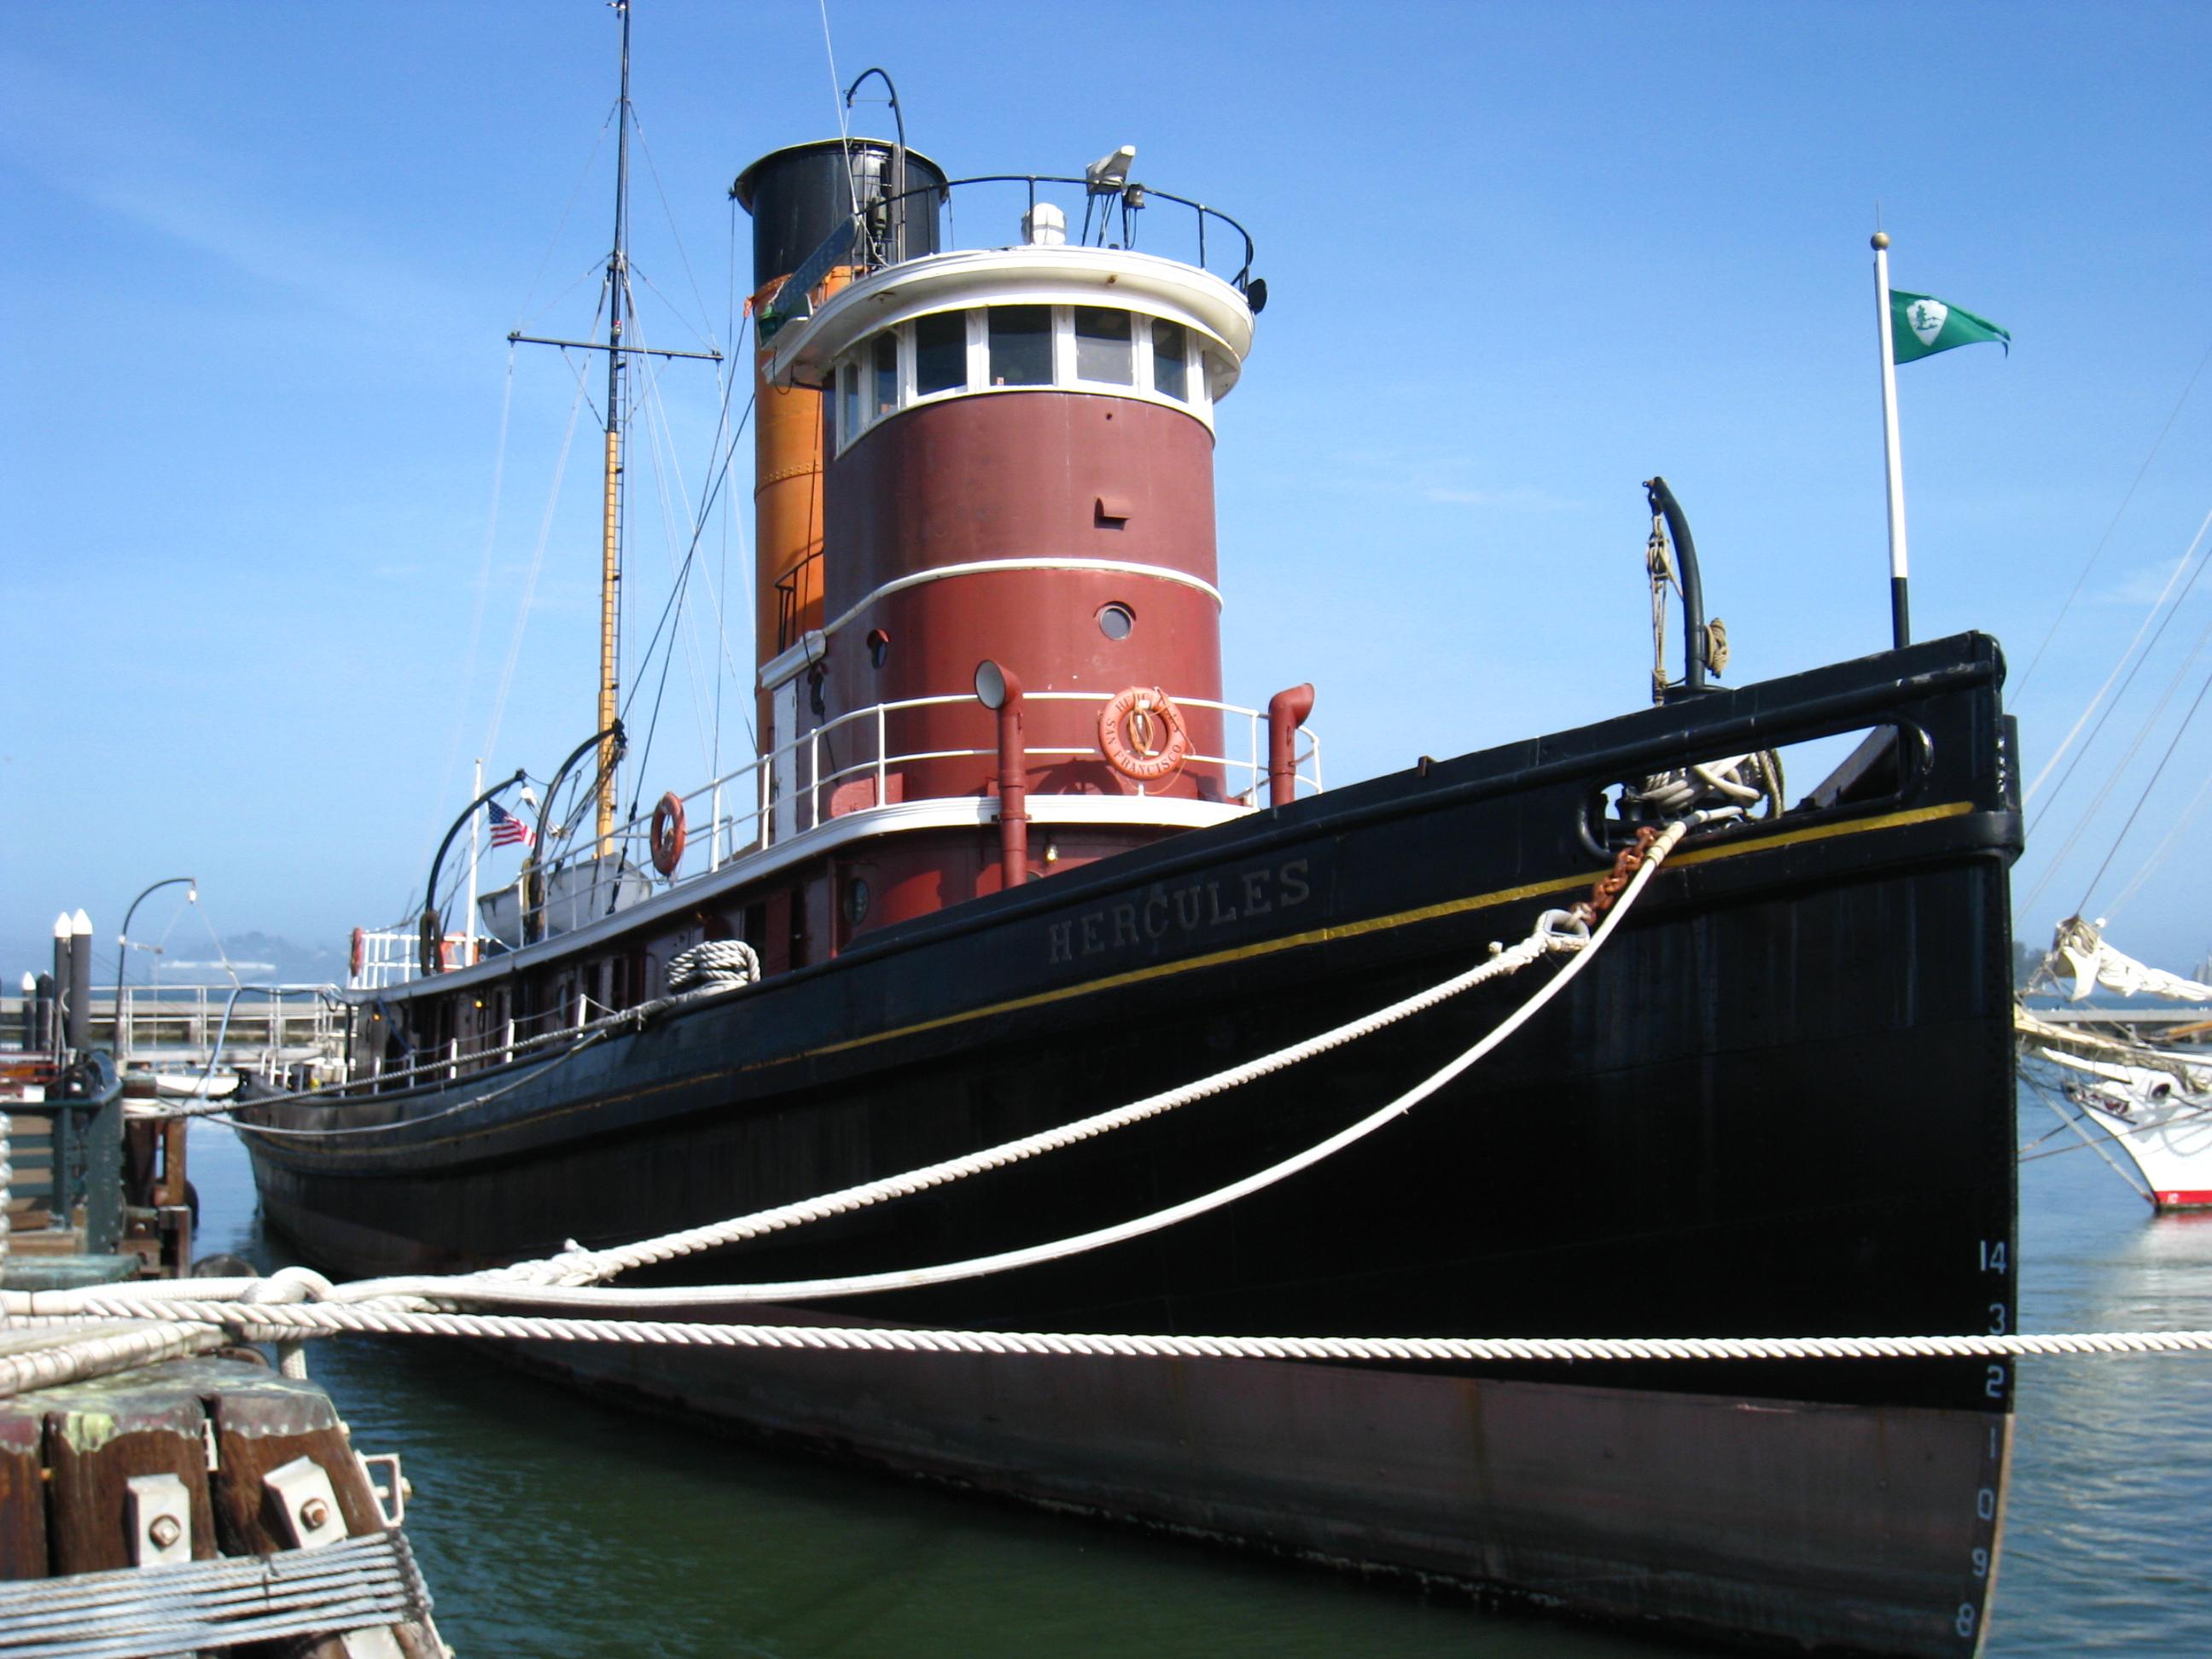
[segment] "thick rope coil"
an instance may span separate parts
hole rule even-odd
[[[1710,803],[1732,805],[1747,812],[1765,800],[1771,816],[1780,811],[1784,787],[1780,757],[1771,750],[1738,755],[1644,777],[1638,786],[1622,787],[1623,805],[1643,805],[1670,818]]]
[[[759,958],[752,946],[742,940],[705,941],[682,952],[670,961],[665,970],[666,986],[671,994],[681,994],[695,988],[723,988],[757,982],[763,973]]]

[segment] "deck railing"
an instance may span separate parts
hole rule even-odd
[[[873,782],[866,805],[886,805],[893,776],[909,765],[958,759],[979,759],[995,770],[996,744],[890,752],[890,727],[893,718],[919,709],[975,703],[970,694],[894,700],[847,713],[749,763],[678,796],[688,824],[684,859],[665,879],[672,886],[713,873],[734,859],[754,855],[818,830],[839,816],[834,800],[838,787],[862,779]],[[1178,707],[1220,714],[1230,754],[1188,753],[1185,767],[1220,768],[1228,784],[1227,804],[1255,807],[1267,787],[1267,714],[1261,710],[1199,697],[1175,697]],[[364,930],[360,964],[348,981],[354,989],[381,989],[408,982],[420,972],[421,939],[412,929]],[[610,836],[617,853],[640,872],[649,868],[652,814],[640,813],[617,825]],[[1294,793],[1318,793],[1322,787],[1320,736],[1301,726],[1294,763]],[[548,894],[559,872],[591,866],[599,848],[595,837],[539,865],[537,890]],[[1098,755],[1091,745],[1035,745],[1024,750],[1032,767]],[[1026,692],[1025,703],[1100,704],[1094,692]],[[465,965],[468,945],[463,934],[448,933],[444,942],[447,965]],[[861,757],[841,762],[835,756],[842,739],[866,744]],[[533,935],[547,906],[543,899],[528,912]],[[1031,802],[1054,796],[1031,789]]]
[[[842,267],[870,272],[933,255],[915,250],[909,226],[924,213],[940,218],[938,252],[1021,246],[1093,246],[1158,253],[1211,272],[1249,297],[1255,312],[1264,301],[1264,285],[1253,280],[1254,241],[1240,223],[1213,207],[1133,181],[1108,186],[1072,175],[978,175],[874,195],[811,251],[763,309],[758,320],[762,341],[769,341],[782,326],[811,314],[817,292],[833,270]],[[961,240],[959,209],[999,229]],[[1048,230],[1036,228],[1041,203],[1057,210],[1060,222]]]

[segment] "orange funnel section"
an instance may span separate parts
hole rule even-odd
[[[812,387],[771,386],[764,375],[770,353],[763,349],[756,359],[756,667],[765,665],[823,623],[823,472],[824,459],[824,393]],[[816,292],[816,305],[847,284],[851,270],[839,267]],[[751,301],[756,315],[782,284],[780,277],[763,285]]]

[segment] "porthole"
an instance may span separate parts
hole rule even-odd
[[[1126,605],[1112,603],[1103,607],[1097,613],[1097,620],[1101,631],[1108,639],[1119,641],[1129,636],[1133,628],[1133,613]]]
[[[870,630],[865,640],[872,668],[879,670],[885,665],[890,643],[890,635],[880,627]]]
[[[869,911],[872,896],[868,883],[862,878],[854,877],[848,883],[844,897],[845,919],[849,926],[856,927],[864,921]]]

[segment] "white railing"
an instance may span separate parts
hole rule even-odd
[[[710,872],[739,849],[759,850],[823,823],[836,786],[860,777],[872,781],[872,805],[885,804],[891,774],[909,764],[945,759],[981,758],[995,763],[995,742],[983,746],[889,753],[887,729],[890,716],[921,708],[975,704],[972,695],[957,694],[886,702],[842,714],[750,763],[678,797],[689,820],[698,809],[706,811],[707,872]],[[1189,753],[1185,765],[1219,766],[1243,785],[1227,797],[1237,805],[1255,805],[1266,781],[1266,712],[1207,699],[1175,698],[1180,708],[1206,709],[1224,716],[1224,732],[1242,721],[1247,740],[1242,756]],[[1312,794],[1322,789],[1319,737],[1302,727],[1295,771],[1296,788]],[[872,739],[868,756],[823,771],[823,750],[846,732]],[[612,833],[624,855],[649,852],[650,817],[632,817]],[[1024,752],[1033,761],[1056,761],[1097,755],[1094,746],[1028,746]],[[775,797],[773,786],[781,763],[803,763],[801,779],[788,801]],[[1024,702],[1101,704],[1094,692],[1026,692]],[[732,795],[746,801],[744,809],[724,811]],[[790,826],[779,830],[779,817]]]
[[[119,1009],[109,1009],[106,1022],[94,1008],[94,1028],[107,1023],[121,1059],[202,1061],[220,1036],[226,1049],[252,1054],[263,1061],[293,1051],[331,1053],[343,1042],[344,1012],[327,1000],[328,987],[293,986],[252,988],[234,993],[231,987],[173,986],[125,986]]]
[[[684,860],[667,879],[672,886],[712,873],[737,856],[758,853],[817,830],[839,814],[832,810],[838,787],[864,778],[873,784],[866,805],[886,805],[893,775],[909,764],[969,758],[996,763],[995,739],[985,746],[888,752],[890,718],[918,709],[976,704],[971,693],[897,700],[850,711],[679,797],[688,825]],[[1201,698],[1176,697],[1177,707],[1220,714],[1226,740],[1242,729],[1242,753],[1213,755],[1191,750],[1184,766],[1219,767],[1237,787],[1225,795],[1229,804],[1255,806],[1267,783],[1266,711]],[[355,988],[376,989],[408,982],[419,973],[417,934],[409,929],[365,932],[362,966],[349,982]],[[609,836],[615,854],[641,869],[650,867],[651,814],[630,817]],[[1294,793],[1317,793],[1322,789],[1320,738],[1302,726],[1294,758]],[[548,893],[559,871],[591,865],[600,849],[596,837],[539,867],[539,892]],[[1026,746],[1024,755],[1033,765],[1099,756],[1095,745]],[[1103,704],[1095,692],[1035,691],[1024,693],[1024,703]],[[840,763],[833,755],[842,736],[866,742],[865,757]],[[791,793],[778,793],[778,776],[792,779]],[[685,870],[702,847],[705,866]],[[530,915],[540,918],[548,902],[543,896]],[[448,935],[449,961],[460,936]],[[1031,801],[1054,796],[1031,789]],[[833,751],[824,771],[824,749]]]
[[[413,929],[362,930],[360,963],[349,970],[348,988],[378,990],[406,982],[418,975],[421,946],[419,932]],[[471,942],[465,934],[447,933],[442,939],[442,961],[447,968],[469,965]]]

